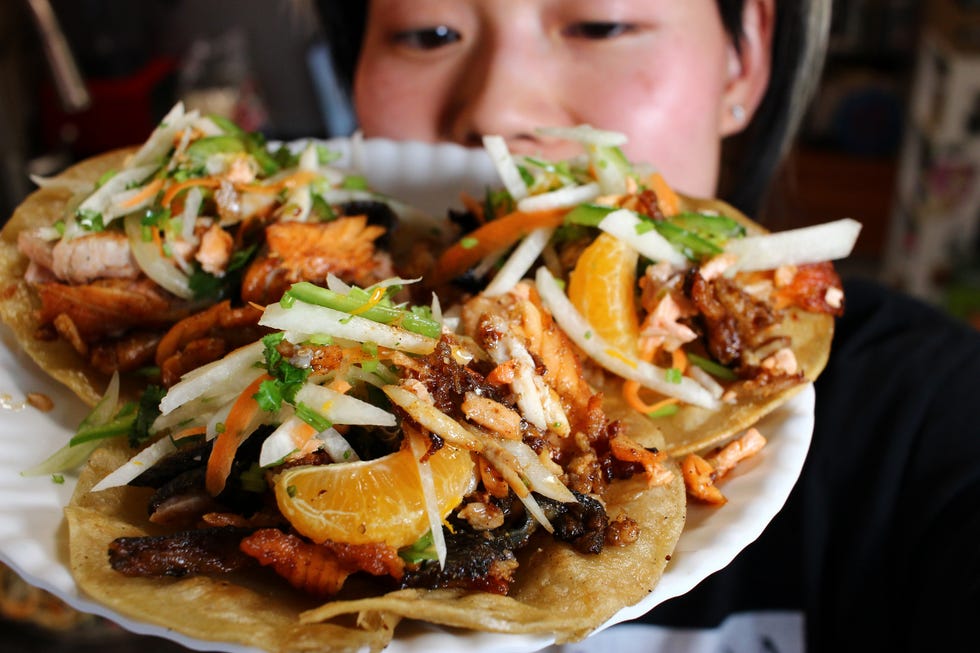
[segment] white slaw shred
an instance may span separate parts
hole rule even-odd
[[[537,259],[549,241],[555,229],[551,227],[541,227],[528,234],[514,250],[511,255],[494,276],[482,293],[487,296],[494,296],[506,294],[521,280]]]
[[[372,342],[378,345],[412,353],[425,354],[435,350],[436,340],[401,328],[376,322],[372,320],[326,307],[307,303],[297,300],[288,309],[276,304],[267,306],[258,324],[280,330],[295,332],[301,341],[314,334],[328,335],[363,343]]]
[[[447,549],[437,497],[432,467],[427,457],[427,444],[421,434],[406,433],[412,453],[412,458],[416,466],[419,476],[424,508],[437,558],[441,569],[444,569],[447,555]]]
[[[666,261],[676,267],[686,267],[690,264],[687,258],[653,228],[641,234],[636,230],[643,222],[634,212],[628,209],[618,209],[607,214],[598,225],[599,229],[621,240],[645,257],[653,261]]]
[[[528,196],[528,188],[511,154],[504,138],[498,135],[484,135],[483,144],[493,163],[503,184],[514,200],[519,201]]]
[[[690,377],[682,377],[678,383],[668,382],[665,370],[620,351],[605,342],[571,303],[546,267],[539,267],[536,274],[536,286],[544,304],[551,312],[555,320],[570,338],[591,358],[604,368],[622,378],[635,381],[643,386],[670,397],[711,410],[717,410],[720,405],[708,390]]]
[[[726,245],[725,252],[737,255],[738,260],[731,270],[751,271],[775,269],[784,265],[799,265],[843,258],[851,253],[862,227],[861,223],[849,218],[806,227],[730,240]]]

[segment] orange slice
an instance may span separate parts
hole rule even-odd
[[[361,544],[383,542],[397,548],[412,544],[428,531],[429,527],[419,473],[410,448],[406,447],[399,451],[374,460],[316,466],[301,466],[288,469],[276,477],[274,489],[279,508],[296,530],[316,542],[329,540],[340,543]],[[429,457],[440,518],[445,518],[475,485],[474,463],[468,451],[446,446]]]
[[[635,294],[638,253],[622,241],[606,233],[601,233],[582,253],[569,277],[568,298],[604,341],[626,354],[636,356],[639,331]]]

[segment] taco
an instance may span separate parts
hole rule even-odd
[[[97,450],[86,465],[67,511],[71,570],[82,591],[119,613],[200,639],[240,643],[275,651],[380,649],[392,639],[397,622],[406,619],[481,631],[537,634],[560,642],[579,639],[651,591],[663,572],[685,521],[685,495],[679,469],[663,452],[636,443],[657,441],[656,428],[610,406],[585,382],[576,352],[529,284],[518,284],[505,294],[469,300],[457,319],[442,315],[437,307],[413,307],[393,302],[400,280],[363,289],[295,284],[260,320],[272,333],[184,376],[160,400],[142,403],[128,442],[118,440]],[[99,420],[110,420],[129,409],[99,406]]]
[[[330,273],[347,282],[369,285],[395,273],[389,248],[394,227],[412,223],[396,219],[409,208],[368,190],[363,177],[330,165],[335,154],[314,143],[302,148],[267,149],[261,134],[245,132],[229,120],[186,111],[178,103],[139,149],[122,150],[87,160],[50,179],[38,180],[42,186],[20,205],[3,230],[0,245],[0,318],[12,328],[19,343],[47,371],[92,406],[112,373],[121,372],[125,388],[137,391],[149,380],[169,387],[184,373],[260,336],[257,311],[249,304],[274,302],[291,283],[306,280],[323,284]]]
[[[579,158],[555,162],[531,156],[512,156],[500,137],[484,138],[505,187],[470,203],[470,223],[455,244],[442,253],[430,278],[443,294],[503,293],[525,276],[533,277],[546,306],[588,359],[597,385],[649,418],[663,431],[669,451],[676,456],[707,450],[752,425],[815,379],[827,362],[835,319],[844,309],[843,290],[831,261],[849,254],[861,225],[849,219],[772,235],[724,202],[686,197],[675,193],[657,172],[629,162],[621,151],[624,135],[585,127],[541,130],[542,136],[579,140],[586,152]]]

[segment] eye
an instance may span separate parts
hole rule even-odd
[[[435,26],[401,31],[395,34],[393,39],[396,43],[412,49],[423,50],[431,50],[446,46],[461,40],[461,34],[456,30],[445,25]]]
[[[634,32],[636,28],[634,24],[609,21],[583,21],[570,24],[562,30],[563,35],[568,37],[595,40],[610,39]]]

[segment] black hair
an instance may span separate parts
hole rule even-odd
[[[829,25],[831,0],[777,0],[775,8],[770,80],[764,98],[746,129],[726,140],[723,149],[719,196],[750,215],[757,214],[769,185],[797,130],[806,107],[816,87],[822,65]],[[347,89],[351,89],[367,18],[368,0],[315,0],[331,51],[339,80]],[[745,0],[716,0],[722,22],[737,49],[743,37],[743,13]]]
[[[742,132],[726,139],[723,149],[719,196],[749,215],[756,215],[760,209],[771,181],[794,139],[807,107],[818,85],[823,65],[830,22],[831,0],[777,0],[775,8],[770,77],[766,91],[749,124]],[[717,0],[723,23],[738,49],[742,36],[742,15],[745,0]]]

